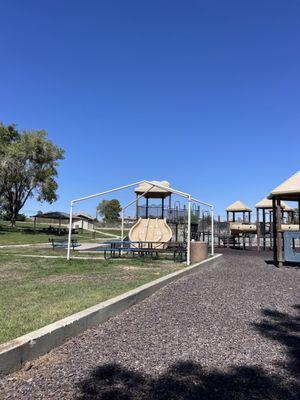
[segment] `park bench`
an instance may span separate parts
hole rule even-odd
[[[68,246],[68,241],[65,239],[49,238],[49,241],[52,245],[53,250],[56,248],[67,248]],[[81,246],[80,245],[77,240],[78,239],[71,239],[71,247],[74,251],[75,247]]]

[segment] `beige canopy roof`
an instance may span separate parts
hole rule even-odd
[[[145,197],[154,198],[162,198],[168,196],[171,192],[165,189],[162,189],[156,186],[153,186],[145,195]],[[137,187],[135,188],[135,192],[138,194],[142,194],[150,188],[152,186],[148,183],[142,183]],[[151,181],[151,183],[155,183],[169,188],[170,184],[168,181]]]
[[[231,212],[237,212],[252,211],[251,208],[246,205],[240,201],[237,201],[233,203],[226,208],[226,211]]]
[[[283,204],[284,211],[293,211],[296,209],[286,204],[285,202],[281,201],[281,204]]]
[[[256,208],[267,209],[272,209],[272,200],[268,199],[269,198],[265,198],[263,199],[255,205]],[[285,210],[283,211],[293,211],[294,209],[288,205],[283,201],[281,201],[281,208]]]
[[[300,200],[300,171],[298,171],[288,179],[282,183],[273,190],[268,197],[268,199],[271,199],[275,197],[280,197],[281,199],[288,200],[292,200],[296,201]]]
[[[270,209],[272,209],[272,200],[267,199],[269,198],[264,198],[255,205],[255,208]]]

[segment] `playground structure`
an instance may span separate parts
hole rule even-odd
[[[140,232],[140,238],[147,236],[150,240],[151,236],[150,231],[152,230],[157,239],[163,235],[170,238],[169,240],[185,242],[187,241],[188,227],[188,209],[186,204],[181,205],[179,200],[172,202],[172,193],[164,189],[160,189],[156,187],[151,188],[149,184],[144,183],[135,188],[136,198],[136,213],[135,217],[136,223],[129,234],[129,239],[131,240],[137,237],[131,233],[136,232],[136,225],[145,227]],[[204,235],[203,224],[206,215],[203,209],[201,217],[201,209],[199,203],[191,202],[190,229],[191,240],[200,240],[200,238],[209,240],[209,235]],[[167,188],[169,187],[169,182],[165,181],[159,182],[152,181],[161,184]],[[159,200],[161,204],[149,204],[149,201]],[[156,224],[157,228],[153,230]],[[141,203],[144,199],[144,204]],[[124,210],[127,209],[125,205]],[[147,230],[147,235],[145,230]]]
[[[226,222],[222,223],[220,217],[216,223],[216,230],[219,247],[223,242],[223,246],[237,248],[243,247],[251,249],[256,242],[257,251],[269,249],[273,249],[273,217],[274,213],[272,199],[264,198],[255,205],[256,213],[256,222],[251,222],[252,209],[239,200],[233,203],[226,208]],[[296,221],[296,209],[281,201],[280,208],[280,230],[282,233],[287,232],[294,232],[299,230],[299,225]],[[219,226],[223,223],[223,232]],[[293,246],[295,245],[293,241]]]
[[[257,233],[257,246],[258,252],[262,247],[264,251],[268,247],[272,250],[273,242],[272,234],[273,230],[272,228],[273,220],[273,205],[271,199],[265,198],[259,202],[255,205],[256,211]],[[282,231],[297,231],[299,226],[295,224],[295,209],[291,207],[282,201],[280,206],[281,208],[281,227]]]
[[[152,186],[143,182],[135,188],[136,198],[136,222],[129,232],[129,238],[130,242],[136,242],[139,244],[132,244],[133,247],[141,246],[141,243],[143,243],[142,247],[147,247],[149,242],[156,242],[155,248],[159,249],[163,248],[167,248],[167,243],[171,241],[173,235],[172,231],[165,218],[165,208],[164,203],[166,198],[169,198],[169,205],[168,214],[169,216],[171,203],[171,193],[166,189],[162,189],[156,186]],[[160,199],[162,203],[160,208],[156,206],[156,214],[154,217],[149,210],[149,199]],[[162,185],[166,188],[170,186],[168,181],[157,182],[155,180],[154,182]],[[146,199],[146,204],[143,209],[139,204],[143,197]]]
[[[299,216],[300,202],[300,171],[299,171],[272,191],[268,197],[263,199],[255,205],[256,211],[256,222],[251,221],[252,209],[240,201],[235,202],[226,208],[226,222],[221,222],[221,217],[214,221],[214,207],[210,204],[197,199],[189,194],[170,187],[169,183],[165,181],[140,181],[77,199],[71,201],[69,227],[72,227],[73,209],[74,205],[83,201],[125,189],[135,187],[135,199],[121,208],[121,241],[112,245],[115,251],[122,255],[123,250],[141,253],[162,252],[172,249],[174,256],[178,245],[178,254],[186,254],[187,266],[191,261],[191,241],[201,239],[210,245],[212,255],[216,244],[226,246],[240,247],[252,249],[255,242],[257,250],[271,248],[274,253],[274,260],[277,265],[282,266],[284,261],[290,260],[300,262],[300,253],[296,252],[300,245],[300,220]],[[136,209],[135,222],[129,233],[128,237],[124,237],[124,212],[134,204]],[[72,232],[69,228],[67,259],[70,259],[70,253]],[[297,210],[284,202],[287,201],[298,202]],[[183,206],[175,197],[175,202],[172,196],[177,196],[184,200]],[[160,199],[160,205],[152,204],[152,200]],[[208,212],[202,209],[207,206]]]
[[[191,260],[190,256],[191,240],[200,238],[201,214],[200,206],[208,208],[210,213],[210,232],[208,237],[214,238],[214,209],[212,205],[195,198],[189,194],[170,187],[169,183],[165,181],[160,182],[143,180],[77,199],[71,201],[70,208],[70,216],[69,227],[72,226],[73,207],[80,202],[112,193],[117,191],[135,187],[136,198],[121,208],[121,238],[120,242],[108,243],[109,247],[102,247],[103,251],[109,251],[121,255],[126,252],[142,254],[163,252],[169,250],[175,254],[177,250],[182,256],[182,248],[185,247],[186,259],[187,265],[190,265]],[[129,232],[128,238],[124,236],[124,212],[135,203],[136,206],[136,222]],[[69,261],[72,236],[71,230],[69,230],[67,258]],[[185,203],[182,208],[178,199],[172,206],[172,195],[184,199]],[[149,199],[161,199],[161,205],[149,205]],[[212,256],[214,253],[214,240],[211,240],[210,244]],[[169,199],[168,205],[164,204],[166,199]],[[147,204],[140,204],[144,199]]]
[[[252,245],[252,237],[257,231],[256,225],[251,223],[251,215],[252,211],[251,208],[246,205],[239,200],[229,205],[226,209],[227,231],[226,239],[226,245],[228,248],[231,244],[234,247],[238,246],[242,243],[244,249],[245,249],[247,239],[250,248]],[[223,244],[225,241],[223,237]]]
[[[172,238],[172,232],[171,228],[167,224],[165,219],[159,219],[157,218],[153,219],[149,218],[145,219],[139,218],[138,222],[132,227],[129,233],[129,240],[132,242],[136,242],[147,243],[152,242],[159,243],[155,248],[162,248],[167,245],[167,244]]]
[[[282,183],[271,192],[268,197],[261,200],[255,205],[256,211],[256,221],[252,224],[251,219],[252,209],[240,201],[235,202],[226,208],[226,222],[222,222],[219,216],[215,230],[219,246],[235,247],[252,248],[252,244],[256,242],[256,247],[257,251],[269,249],[274,251],[274,262],[280,267],[286,262],[295,262],[300,263],[300,252],[296,249],[300,249],[300,218],[299,214],[300,206],[300,170],[298,172]],[[297,207],[292,207],[284,201],[297,202]]]
[[[273,249],[274,263],[280,267],[283,266],[284,261],[289,261],[300,262],[300,254],[295,252],[295,240],[299,240],[300,234],[299,235],[300,227],[300,170],[274,189],[267,198],[272,201],[273,225],[272,223],[273,245]],[[283,229],[282,220],[282,201],[288,201],[297,202],[298,206],[298,225],[294,225],[297,230],[287,232]]]

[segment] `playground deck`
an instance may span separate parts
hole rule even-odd
[[[293,267],[280,270],[265,262],[272,254],[224,249],[224,256],[199,272],[171,284],[141,303],[99,327],[88,331],[48,354],[33,362],[31,366],[0,380],[0,398],[9,399],[205,399],[297,399],[299,392],[299,382],[296,377],[299,372],[299,354],[300,270]]]

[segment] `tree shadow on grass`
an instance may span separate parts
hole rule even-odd
[[[100,366],[86,379],[81,382],[79,386],[80,393],[76,400],[173,400],[249,400],[298,400],[300,391],[299,380],[297,383],[297,377],[299,373],[299,342],[300,318],[268,309],[263,311],[265,319],[259,324],[254,324],[254,329],[258,330],[262,335],[285,346],[287,350],[287,361],[277,365],[287,373],[288,378],[284,379],[282,375],[266,373],[261,367],[233,367],[227,372],[212,370],[207,371],[199,364],[192,361],[184,361],[178,362],[173,365],[157,378],[131,370],[117,364],[107,364]],[[300,311],[300,306],[296,304],[295,308]]]

